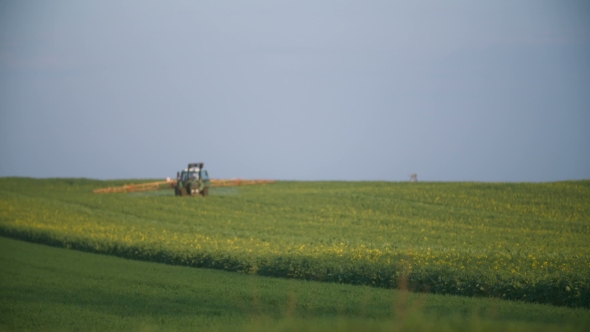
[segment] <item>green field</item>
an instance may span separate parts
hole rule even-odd
[[[92,194],[92,189],[120,184],[130,181],[99,181],[83,179],[54,179],[2,178],[0,182],[0,234],[52,245],[143,260],[196,267],[207,267],[250,274],[391,288],[404,288],[421,292],[498,298],[568,306],[590,308],[590,181],[547,183],[398,183],[376,182],[280,182],[270,185],[213,189],[208,198],[180,198],[172,196],[172,191],[103,195]]]
[[[585,331],[590,325],[590,314],[588,310],[492,299],[482,299],[451,296],[418,294],[364,286],[341,285],[245,275],[217,270],[199,269],[136,261],[28,243],[0,237],[0,331],[202,331],[421,331]]]

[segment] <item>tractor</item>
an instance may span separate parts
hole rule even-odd
[[[190,163],[187,168],[180,172],[177,172],[177,180],[174,188],[176,196],[195,196],[199,195],[204,196],[208,196],[209,193],[210,181],[207,171],[203,169],[204,163]]]

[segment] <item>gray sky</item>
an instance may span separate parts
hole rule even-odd
[[[170,178],[188,163],[203,161],[213,178],[261,178],[305,180],[407,180],[410,173],[417,173],[419,180],[446,181],[546,181],[590,178],[590,4],[586,1],[342,1],[0,1],[0,176],[119,178]]]

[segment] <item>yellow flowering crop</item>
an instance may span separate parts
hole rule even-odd
[[[102,195],[91,194],[93,188],[112,185],[101,181],[60,179],[46,180],[0,178],[0,234],[67,247],[133,258],[193,266],[210,267],[255,274],[391,287],[398,287],[401,279],[412,289],[441,293],[499,297],[574,306],[590,307],[590,181],[532,184],[483,183],[279,182],[272,185],[212,190],[210,198],[180,198],[166,192]]]

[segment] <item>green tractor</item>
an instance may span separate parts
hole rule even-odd
[[[204,196],[208,196],[209,193],[210,181],[207,171],[203,169],[204,163],[190,163],[187,168],[180,172],[177,172],[177,180],[176,185],[174,188],[176,196],[195,196],[199,195]]]

